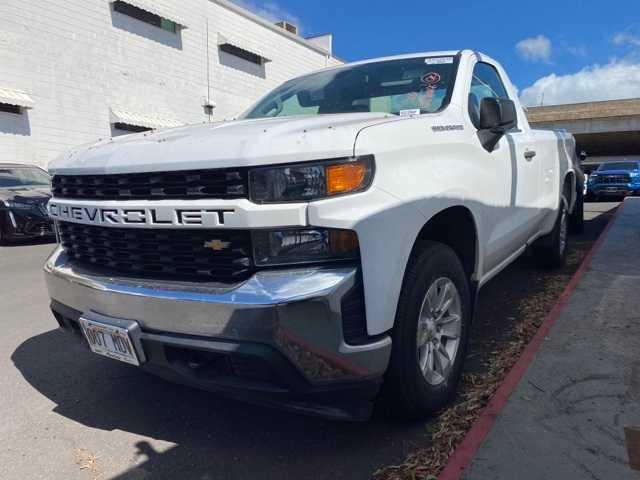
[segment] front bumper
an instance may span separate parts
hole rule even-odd
[[[6,239],[10,240],[29,239],[45,237],[52,237],[55,235],[52,222],[46,214],[37,210],[17,210],[4,209],[0,214],[0,228],[2,231],[2,236]]]
[[[345,341],[343,314],[345,300],[361,290],[358,267],[309,268],[259,272],[247,281],[232,288],[197,284],[140,281],[99,275],[73,265],[59,247],[45,263],[45,274],[54,313],[61,326],[79,332],[77,321],[80,315],[92,313],[108,317],[135,321],[140,325],[142,346],[146,360],[142,367],[167,379],[264,403],[275,403],[298,410],[336,416],[367,417],[371,406],[363,406],[362,400],[368,401],[375,397],[388,363],[391,349],[391,339],[385,335],[352,345]]]
[[[598,183],[588,185],[588,193],[592,195],[601,196],[607,196],[636,195],[640,194],[640,184],[631,183],[623,184],[596,184]]]

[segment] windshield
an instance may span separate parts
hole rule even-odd
[[[0,188],[4,188],[26,186],[49,186],[50,178],[46,172],[36,167],[0,167]]]
[[[248,119],[305,115],[314,115],[363,112],[379,112],[399,115],[403,114],[432,113],[441,110],[448,102],[453,86],[456,68],[453,56],[447,57],[423,57],[385,61],[323,71],[288,81],[273,91],[261,100],[243,116]]]
[[[614,162],[610,163],[605,163],[599,166],[599,171],[610,170],[638,170],[638,163],[632,162]]]

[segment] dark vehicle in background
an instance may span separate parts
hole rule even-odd
[[[50,189],[50,177],[48,173],[40,168],[28,165],[0,163],[0,243],[11,240],[28,239],[47,237],[54,237],[54,232],[46,207],[51,196]]]
[[[603,163],[594,171],[589,175],[588,184],[588,196],[597,200],[603,197],[616,197],[640,194],[640,161],[617,161]]]

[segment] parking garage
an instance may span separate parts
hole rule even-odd
[[[640,159],[640,98],[631,99],[548,106],[529,107],[527,115],[533,128],[541,128],[565,129],[575,136],[578,150],[586,152],[588,156],[584,162],[583,167],[587,173],[596,168],[600,163],[625,159]]]

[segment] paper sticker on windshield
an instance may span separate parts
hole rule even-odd
[[[430,58],[425,58],[425,63],[428,65],[453,64],[454,58],[452,57],[432,57]]]
[[[399,116],[406,116],[419,115],[421,114],[421,110],[419,109],[407,109],[403,110],[400,110],[399,114],[401,115]]]

